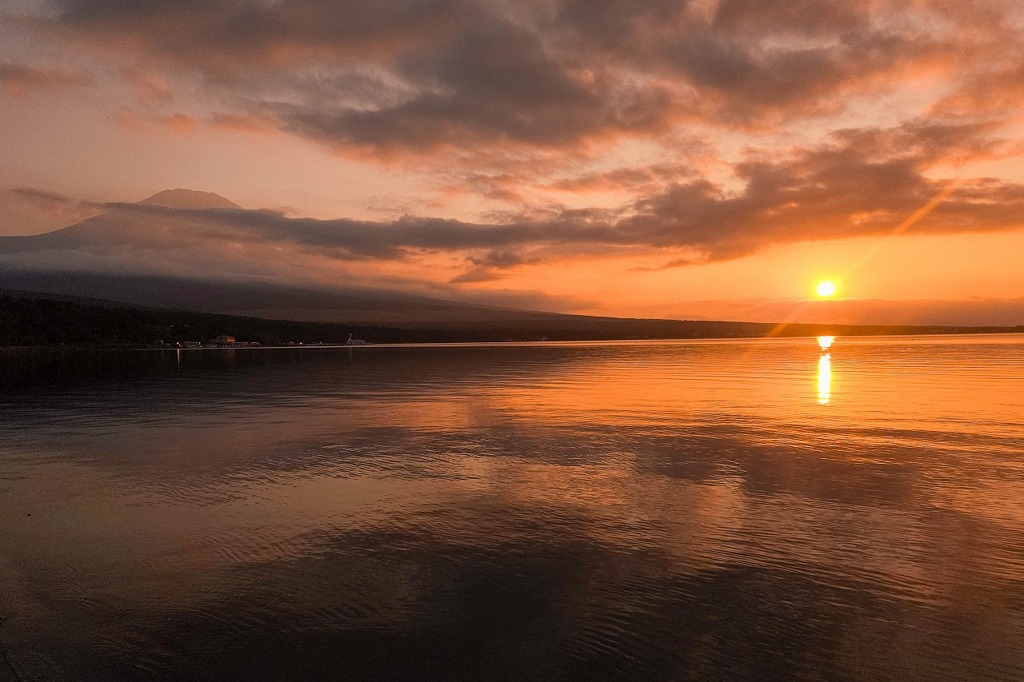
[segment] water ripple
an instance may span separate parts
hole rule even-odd
[[[90,356],[80,367],[69,353],[51,368],[36,356],[14,369],[10,353],[0,357],[7,383],[0,400],[0,616],[7,616],[0,642],[14,659],[41,651],[71,679],[336,679],[341,670],[347,679],[1022,679],[1024,669],[1024,356],[1022,339],[838,339],[830,350],[827,401],[820,392],[819,348],[809,340],[371,349],[367,352],[195,353],[178,365],[160,354]]]

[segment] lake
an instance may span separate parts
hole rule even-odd
[[[1024,335],[967,337],[838,338],[826,352],[815,339],[118,352],[0,350],[0,679],[623,680],[1024,680]]]

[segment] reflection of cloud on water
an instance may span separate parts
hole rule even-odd
[[[808,660],[818,672],[878,671],[908,622],[973,654],[990,645],[989,635],[968,635],[936,616],[934,601],[974,599],[987,606],[1014,584],[988,581],[981,593],[965,593],[979,569],[968,561],[952,567],[939,562],[916,517],[908,518],[898,504],[858,499],[854,491],[865,471],[853,463],[831,466],[817,455],[781,449],[744,450],[724,437],[708,440],[700,456],[726,460],[717,476],[693,481],[638,465],[649,444],[637,441],[635,453],[589,441],[596,455],[588,465],[555,465],[559,438],[529,442],[547,456],[535,458],[508,442],[504,455],[484,458],[447,453],[453,442],[421,440],[439,473],[473,470],[473,477],[405,479],[392,469],[398,458],[360,463],[366,475],[349,477],[332,472],[239,483],[239,494],[178,523],[193,534],[175,536],[144,521],[124,543],[164,557],[160,563],[129,567],[116,604],[70,608],[65,616],[103,624],[102,647],[76,642],[109,671],[140,660],[153,672],[188,664],[214,676],[252,669],[254,678],[295,677],[295,671],[345,671],[347,679],[394,679],[397,664],[419,678],[463,678],[498,665],[512,678],[558,678],[565,669],[620,673],[632,679],[675,679],[683,671],[715,670],[732,679],[799,677]],[[916,670],[942,675],[943,647],[931,647],[912,656]],[[688,439],[680,435],[648,464],[689,457]],[[830,490],[853,497],[822,505],[813,492]],[[763,485],[736,485],[743,478],[764,479]],[[154,505],[161,516],[177,516],[175,509]],[[107,558],[127,555],[115,543]]]
[[[864,465],[789,446],[751,445],[724,432],[683,430],[652,440],[636,430],[578,432],[569,464],[559,463],[565,432],[547,428],[518,439],[515,432],[453,434],[371,429],[309,461],[309,446],[290,453],[309,467],[281,473],[259,467],[227,477],[218,501],[200,507],[181,497],[147,499],[146,489],[129,496],[126,485],[103,498],[77,495],[47,514],[33,532],[55,543],[74,564],[89,564],[98,582],[75,586],[86,601],[79,603],[57,589],[64,621],[97,623],[100,635],[85,630],[73,640],[85,659],[114,676],[130,661],[160,672],[185,665],[215,676],[300,677],[296,672],[345,670],[347,679],[394,679],[396,664],[427,678],[459,678],[500,665],[512,678],[557,678],[565,666],[600,673],[614,660],[615,670],[635,679],[668,679],[707,667],[744,680],[774,669],[780,678],[800,676],[802,662],[828,650],[815,669],[848,675],[864,666],[877,672],[908,621],[973,656],[1010,636],[963,635],[959,620],[943,621],[934,604],[968,601],[994,626],[1004,622],[995,602],[1016,589],[1012,574],[997,579],[981,565],[963,560],[980,542],[1011,547],[1014,535],[971,519],[972,534],[944,532],[966,520],[944,513],[934,529],[904,511],[917,493],[915,465]],[[942,646],[913,654],[915,669],[942,676]],[[78,465],[77,485],[99,490],[107,478]],[[74,540],[85,532],[95,539],[86,546]],[[116,601],[104,601],[117,584]],[[150,479],[150,493],[164,487]],[[120,513],[131,507],[131,523]]]
[[[885,430],[883,422],[846,419],[834,408],[825,421],[809,396],[809,343],[772,343],[745,365],[711,347],[658,347],[656,364],[647,351],[595,351],[579,363],[564,351],[506,351],[459,370],[460,353],[363,355],[254,371],[243,363],[171,383],[173,397],[204,396],[204,401],[147,403],[149,382],[130,382],[59,396],[50,419],[10,411],[3,448],[0,479],[12,481],[0,501],[0,545],[11,548],[0,577],[15,586],[6,601],[42,623],[59,603],[62,622],[75,624],[74,638],[52,635],[52,647],[89,652],[111,675],[134,659],[159,672],[185,663],[224,677],[297,677],[300,670],[344,671],[348,679],[476,677],[500,663],[511,677],[601,677],[613,660],[617,672],[636,679],[673,678],[714,670],[731,679],[806,676],[801,662],[841,678],[870,665],[868,677],[892,664],[892,651],[909,652],[915,678],[943,677],[947,643],[973,661],[992,660],[1019,641],[1007,595],[1017,595],[1023,518],[1015,514],[1017,440],[986,431],[946,434],[916,422]],[[865,403],[863,387],[890,389],[879,377],[843,373],[841,408]],[[843,343],[843,372],[872,356]],[[61,565],[84,566],[87,580],[72,582],[53,573]],[[923,649],[907,639],[906,622],[940,645]],[[73,419],[63,408],[89,398]],[[779,411],[780,403],[807,408],[805,413]]]

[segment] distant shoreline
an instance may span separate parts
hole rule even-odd
[[[809,334],[805,335],[685,338],[608,339],[478,341],[410,342],[351,344],[315,344],[228,346],[209,346],[193,347],[80,344],[0,345],[0,351],[130,351],[161,352],[272,351],[291,350],[314,351],[318,350],[412,348],[549,346],[602,345],[689,343],[745,342],[754,341],[788,341],[802,339],[813,339],[823,335]],[[923,339],[932,338],[976,336],[1003,336],[1024,335],[1024,328],[1007,328],[1002,331],[978,331],[922,333],[872,333],[837,335],[837,338],[854,339],[918,338]]]
[[[569,342],[703,340],[722,340],[830,336],[916,336],[1024,333],[1024,325],[1008,326],[786,324],[745,322],[614,318],[548,314],[469,321],[444,321],[383,325],[354,321],[340,323],[270,319],[173,309],[141,308],[110,302],[82,302],[21,295],[0,290],[0,348],[164,349],[275,348],[347,348],[380,345]],[[347,338],[365,339],[367,343],[346,343]]]

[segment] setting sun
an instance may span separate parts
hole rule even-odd
[[[819,297],[826,298],[833,296],[837,290],[836,284],[832,281],[826,280],[818,283],[816,287],[816,292]]]

